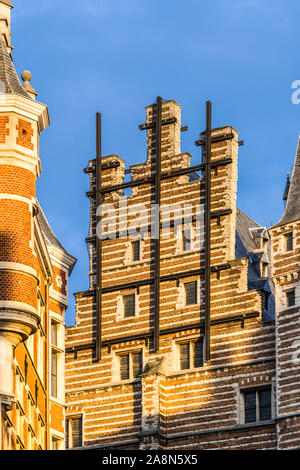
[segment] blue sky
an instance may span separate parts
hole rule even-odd
[[[157,95],[178,101],[183,106],[183,124],[189,126],[189,131],[182,135],[182,151],[192,152],[194,165],[200,158],[200,151],[193,145],[205,123],[205,101],[210,98],[213,103],[213,126],[231,125],[237,129],[245,143],[239,154],[238,206],[262,225],[269,226],[280,218],[283,208],[282,196],[286,172],[292,168],[300,126],[300,105],[291,104],[292,82],[300,78],[299,61],[300,40],[299,31],[300,3],[296,0],[150,0],[13,0],[12,29],[13,57],[19,74],[25,69],[31,70],[33,78],[31,83],[39,93],[38,99],[50,107],[51,126],[41,137],[41,158],[43,173],[38,183],[38,196],[53,230],[69,252],[79,259],[70,281],[70,306],[67,313],[67,323],[72,322],[74,317],[73,293],[88,289],[88,257],[84,239],[88,234],[89,202],[85,195],[88,188],[88,177],[82,172],[88,161],[95,156],[95,112],[103,113],[103,155],[116,153],[130,164],[144,161],[146,156],[145,133],[139,132],[137,126],[145,120],[144,107],[154,101]]]

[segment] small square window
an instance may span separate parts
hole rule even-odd
[[[120,355],[119,357],[120,371],[120,381],[127,380],[131,380],[138,377],[142,373],[143,361],[142,351],[138,351]]]
[[[141,247],[140,240],[138,240],[133,242],[132,243],[132,261],[140,261],[141,257]]]
[[[286,294],[287,300],[287,306],[290,307],[294,306],[295,304],[295,291],[294,289],[290,291],[289,290]]]
[[[204,363],[203,350],[203,340],[202,338],[196,341],[190,341],[185,343],[179,344],[180,362],[180,370],[186,370],[202,367]]]
[[[293,233],[291,232],[285,235],[285,245],[286,251],[292,251],[293,249]]]
[[[271,420],[272,416],[272,396],[271,387],[265,387],[267,388],[248,390],[242,393],[243,397],[244,409],[244,424],[253,423],[263,421]]]
[[[131,295],[124,296],[124,316],[125,318],[134,317],[136,312],[135,305],[135,294],[129,294]]]
[[[192,305],[197,304],[197,281],[193,281],[195,282],[187,283],[185,284],[186,298],[186,305]]]

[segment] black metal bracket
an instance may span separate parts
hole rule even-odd
[[[211,144],[217,143],[229,140],[231,140],[234,138],[234,134],[232,133],[227,133],[229,134],[225,134],[217,136],[211,138]],[[195,144],[197,146],[206,146],[206,143],[207,139],[205,138],[206,139],[201,139],[196,141]],[[212,129],[211,130],[212,132]]]
[[[157,120],[150,123],[146,123],[138,126],[140,130],[157,129],[158,118],[158,114],[156,119]],[[169,125],[175,123],[177,123],[177,118],[173,117],[162,120],[161,118],[160,122],[160,126],[164,126]],[[158,96],[156,105],[158,106],[158,100],[162,98],[159,97]]]
[[[103,347],[108,347],[110,353],[111,350],[111,346],[117,344],[133,341],[144,340],[147,346],[149,339],[153,337],[153,332],[146,332],[138,334],[124,337],[114,338],[109,340],[104,340],[102,344]],[[211,320],[211,326],[216,326],[230,323],[234,323],[241,322],[241,328],[246,320],[256,318],[260,316],[260,312],[255,311],[240,315],[233,315],[217,319]],[[197,329],[202,329],[205,325],[205,321],[201,320],[201,321],[197,323],[184,325],[160,330],[159,335],[163,336],[175,333],[180,332]],[[66,349],[66,354],[74,354],[77,360],[77,352],[80,351],[91,350],[96,347],[96,343],[91,343],[72,347]]]

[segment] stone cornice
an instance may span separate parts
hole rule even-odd
[[[24,116],[30,119],[37,121],[39,133],[41,133],[44,129],[50,125],[50,121],[49,114],[47,106],[39,102],[32,100],[28,99],[18,95],[0,94],[0,112],[6,113],[11,112],[18,112]]]

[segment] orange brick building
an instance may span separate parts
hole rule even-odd
[[[22,74],[24,85],[20,82],[12,61],[11,52],[10,16],[12,7],[9,0],[0,1],[0,225],[1,229],[0,250],[0,450],[26,449],[31,450],[64,448],[64,407],[65,403],[64,384],[64,333],[65,325],[64,314],[68,303],[67,292],[68,277],[76,260],[66,252],[54,235],[37,200],[36,191],[36,180],[42,171],[39,156],[39,135],[50,124],[47,106],[36,101],[37,94],[30,84],[31,74],[27,71]]]
[[[76,325],[67,328],[66,356],[67,447],[88,447],[98,449],[260,449],[300,448],[299,354],[299,270],[300,236],[299,150],[297,156],[284,217],[280,223],[269,231],[252,220],[236,207],[239,139],[237,131],[230,126],[207,130],[197,143],[202,149],[202,162],[191,168],[189,154],[180,152],[181,108],[175,101],[158,102],[146,108],[146,124],[139,127],[147,131],[147,162],[125,168],[125,161],[116,154],[100,158],[100,140],[96,160],[91,160],[85,170],[90,179],[91,218],[90,223],[90,290],[76,294]],[[150,212],[150,205],[160,203],[161,219]],[[159,236],[152,237],[153,219],[160,220]],[[171,213],[168,223],[164,223],[162,207]],[[182,222],[181,211],[187,204],[190,210]],[[95,212],[100,202],[107,213]],[[137,218],[136,205],[141,205]]]

